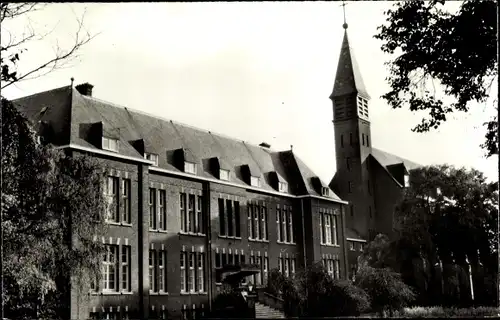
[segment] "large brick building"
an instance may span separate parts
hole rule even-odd
[[[104,260],[102,282],[89,284],[87,288],[72,288],[71,319],[85,319],[94,314],[112,319],[124,317],[153,318],[175,317],[209,307],[221,286],[219,270],[225,265],[252,264],[259,266],[260,273],[246,280],[259,287],[265,284],[270,270],[276,267],[287,276],[316,261],[322,261],[333,277],[346,279],[352,271],[357,256],[373,230],[390,233],[392,229],[392,208],[405,182],[404,174],[411,163],[371,147],[367,102],[369,98],[350,52],[346,33],[344,37],[334,88],[332,95],[338,170],[329,187],[291,151],[273,151],[268,144],[255,145],[102,101],[92,96],[92,85],[67,86],[21,98],[15,101],[19,109],[38,126],[41,140],[48,142],[72,155],[87,154],[99,159],[107,169],[106,193],[110,202],[107,214],[109,233],[97,241],[105,242],[108,251]]]

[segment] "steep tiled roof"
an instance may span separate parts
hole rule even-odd
[[[43,117],[53,126],[58,128],[57,133],[67,137],[56,144],[61,145],[71,144],[96,150],[100,149],[88,141],[82,134],[82,126],[102,123],[103,134],[119,139],[119,154],[142,159],[143,156],[130,142],[143,140],[144,152],[158,154],[158,167],[175,172],[181,171],[171,161],[172,153],[181,148],[190,153],[197,163],[197,175],[204,178],[215,178],[210,168],[210,159],[217,158],[231,169],[229,182],[241,185],[248,186],[241,172],[241,167],[246,165],[251,168],[251,172],[261,177],[261,190],[276,191],[269,178],[270,173],[275,173],[289,184],[291,194],[322,196],[314,187],[311,181],[316,175],[295,155],[290,151],[279,152],[215,133],[175,122],[100,100],[94,97],[82,95],[75,89],[67,86],[13,101],[24,114],[33,120],[37,120],[41,109],[45,106],[51,106]],[[330,189],[330,198],[341,200]]]
[[[423,166],[416,163],[387,152],[374,148],[372,148],[371,156],[376,162],[382,166],[382,167],[387,173],[395,182],[401,186],[403,186],[404,182],[403,174],[403,170],[409,171]],[[400,166],[404,166],[404,170],[402,167],[397,168]]]
[[[345,31],[338,63],[334,86],[333,91],[330,98],[336,97],[352,93],[358,93],[364,97],[369,99],[370,97],[363,81],[357,62],[353,54],[353,49],[350,47],[348,39],[347,31]]]
[[[374,158],[384,167],[387,168],[387,167],[395,164],[399,164],[403,163],[405,166],[407,170],[412,170],[423,166],[421,165],[393,154],[374,148],[372,148],[372,152],[371,153]]]

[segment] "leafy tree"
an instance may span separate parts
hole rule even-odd
[[[54,49],[54,55],[44,60],[34,67],[21,73],[18,69],[18,64],[22,56],[28,49],[29,43],[44,40],[50,33],[39,33],[28,21],[21,34],[14,32],[9,28],[10,23],[29,16],[33,12],[43,9],[48,4],[34,3],[19,3],[1,2],[0,7],[1,41],[1,56],[0,60],[1,74],[1,90],[17,82],[37,78],[62,67],[74,58],[81,48],[95,37],[90,34],[84,27],[84,15],[77,19],[78,26],[75,35],[73,44],[66,48],[62,48],[57,45]]]
[[[392,317],[395,311],[399,311],[415,298],[415,295],[411,288],[402,281],[400,274],[393,271],[388,268],[374,268],[367,266],[363,266],[359,271],[356,277],[355,284],[366,291],[370,295],[372,309],[383,316],[387,309],[389,312]]]
[[[455,263],[463,269],[467,270],[466,258],[476,270],[480,265],[485,274],[497,275],[498,271],[498,234],[497,230],[498,222],[498,185],[494,183],[487,183],[482,173],[476,170],[459,169],[446,165],[425,167],[414,170],[410,173],[411,187],[405,190],[403,197],[396,209],[400,234],[396,244],[398,252],[405,253],[398,257],[401,270],[410,268],[414,266],[415,259],[420,259],[425,262],[427,266],[435,266],[441,262],[445,265]]]
[[[89,284],[89,278],[98,274],[102,249],[102,243],[93,241],[93,236],[100,236],[105,232],[103,218],[99,213],[105,211],[105,204],[100,186],[103,180],[103,170],[96,162],[86,157],[69,157],[62,152],[36,142],[35,135],[28,122],[15,108],[11,102],[2,98],[2,241],[3,277],[2,288],[5,316],[14,319],[54,319],[69,318],[70,281],[74,281],[76,287],[85,290],[84,284]]]
[[[497,81],[497,2],[489,0],[468,0],[463,2],[458,12],[454,14],[443,11],[445,0],[434,0],[430,1],[405,1],[396,3],[393,9],[386,12],[388,24],[379,27],[379,33],[374,37],[383,41],[382,50],[387,53],[397,55],[389,62],[390,74],[388,79],[391,90],[382,97],[394,108],[408,107],[412,111],[429,111],[429,116],[411,130],[418,132],[425,132],[439,127],[449,114],[457,111],[464,112],[469,111],[469,103],[473,101],[484,103],[488,97],[491,85]],[[498,120],[496,116],[485,124],[487,128],[486,142],[481,146],[486,149],[487,155],[498,154]],[[454,100],[451,104],[447,104],[437,97],[434,86],[435,82],[441,85],[445,94]]]

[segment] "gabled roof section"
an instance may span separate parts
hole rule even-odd
[[[348,39],[347,30],[344,33],[336,74],[333,90],[330,99],[348,94],[357,93],[367,99],[371,99],[363,81],[357,62],[354,57],[352,48],[350,47]]]
[[[372,148],[371,155],[374,160],[383,167],[383,168],[391,177],[398,185],[402,187],[402,183],[404,183],[403,177],[399,177],[400,173],[404,173],[417,168],[422,167],[422,165],[387,152],[374,148]]]
[[[54,140],[50,142],[56,145],[63,145],[69,143],[69,134],[71,123],[71,107],[72,91],[70,85],[62,87],[13,100],[12,102],[21,113],[28,119],[29,119],[34,127],[38,127],[39,123],[43,122],[47,125],[51,127],[53,134]]]

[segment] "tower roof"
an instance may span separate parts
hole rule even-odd
[[[368,99],[370,98],[367,91],[360,73],[359,68],[352,51],[353,51],[349,44],[347,32],[347,25],[345,24],[344,30],[344,35],[339,58],[333,90],[330,98],[332,98],[352,93],[357,93]]]

